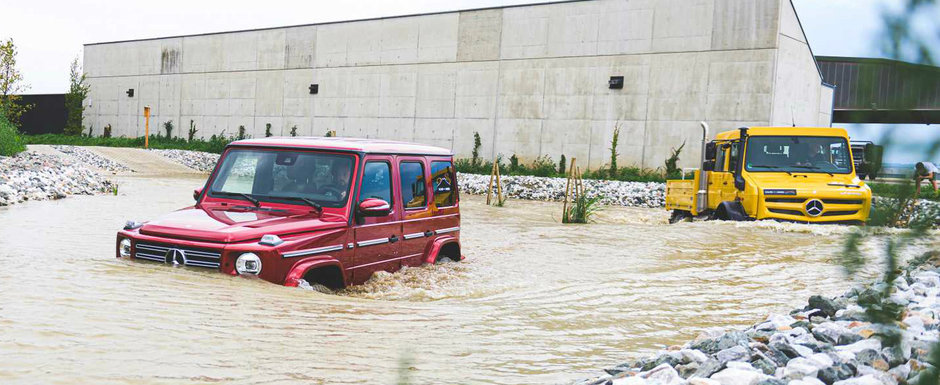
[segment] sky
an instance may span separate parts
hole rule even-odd
[[[81,53],[83,43],[87,43],[303,24],[531,3],[539,1],[505,0],[385,0],[301,1],[267,0],[261,3],[224,0],[163,0],[159,2],[83,0],[58,1],[34,0],[30,1],[4,1],[0,18],[0,39],[13,38],[19,50],[18,65],[30,87],[27,93],[62,93],[67,90],[69,63]],[[897,9],[904,0],[793,0],[815,55],[874,57],[882,56],[877,42],[881,32],[881,12],[886,9]],[[940,136],[937,126],[902,126],[905,135],[894,135],[900,139],[909,139],[914,144]],[[867,125],[863,127],[849,127],[854,139],[878,140],[887,127]],[[920,155],[907,149],[888,156],[902,162],[916,161]],[[922,22],[937,30],[936,20],[940,20],[940,9],[932,15],[924,15]]]

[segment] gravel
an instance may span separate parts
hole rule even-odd
[[[6,206],[30,200],[62,199],[69,195],[90,195],[113,192],[116,187],[114,183],[89,168],[61,157],[30,152],[25,152],[12,157],[0,157],[0,206]]]
[[[737,385],[806,384],[849,385],[853,384],[890,385],[914,383],[928,366],[930,348],[939,339],[940,311],[940,272],[935,263],[940,254],[925,254],[905,268],[894,283],[890,297],[882,299],[879,294],[888,285],[882,281],[851,289],[839,297],[831,298],[816,296],[810,298],[807,306],[784,315],[775,314],[743,331],[709,330],[682,346],[673,346],[653,356],[606,369],[607,375],[576,382],[580,385],[699,385],[724,384]],[[870,304],[885,309],[892,309],[901,321],[888,324],[873,323],[859,304]]]
[[[153,151],[175,162],[192,169],[208,173],[212,171],[219,159],[220,155],[212,153],[196,151],[169,149],[171,150],[159,149],[150,149]]]
[[[82,164],[96,168],[103,171],[114,172],[134,172],[129,167],[99,155],[87,149],[78,146],[58,145],[53,145],[52,147],[58,151],[69,155],[73,157]]]
[[[665,184],[652,182],[648,183],[598,180],[584,180],[584,185],[588,197],[601,196],[601,203],[607,205],[616,205],[634,207],[661,208],[665,206]],[[510,198],[545,201],[563,201],[567,180],[563,178],[556,178],[525,176],[505,176],[501,178],[503,193]],[[458,177],[461,191],[471,194],[485,194],[491,177],[487,175],[469,174],[461,173]]]

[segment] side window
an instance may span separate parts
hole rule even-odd
[[[427,204],[425,176],[424,173],[424,164],[417,162],[402,162],[400,165],[401,196],[403,204],[406,209],[424,208]]]
[[[382,161],[372,161],[365,164],[362,178],[362,182],[359,200],[360,202],[366,199],[372,198],[381,199],[387,202],[391,203],[391,176],[389,163]]]
[[[722,172],[726,171],[725,165],[726,155],[726,149],[722,145],[718,145],[716,155],[716,159],[715,164],[714,171],[718,172]]]
[[[739,154],[740,142],[733,142],[730,149],[730,154],[729,171],[734,173],[738,171]]]
[[[431,174],[432,186],[434,194],[434,202],[436,206],[441,207],[453,206],[456,205],[455,182],[456,182],[454,168],[451,162],[447,161],[437,161],[431,163]]]

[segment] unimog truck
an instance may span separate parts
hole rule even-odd
[[[668,180],[666,188],[666,209],[672,211],[671,223],[697,218],[741,221],[769,219],[808,223],[864,224],[868,217],[871,205],[871,190],[856,174],[848,135],[844,129],[833,128],[785,127],[746,127],[717,134],[714,140],[708,141],[708,125],[702,122],[703,138],[701,166],[687,180],[685,171],[681,180]]]

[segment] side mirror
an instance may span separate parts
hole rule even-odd
[[[703,163],[702,167],[702,171],[714,171],[715,165],[715,160],[707,160]]]
[[[198,201],[199,197],[201,194],[203,190],[203,188],[198,188],[193,190],[193,198]]]
[[[381,199],[369,198],[359,203],[358,208],[359,214],[364,217],[381,217],[389,215],[391,212],[391,207],[389,203]]]
[[[717,146],[715,142],[710,142],[706,144],[705,151],[705,157],[703,157],[707,160],[712,160],[716,159],[717,155]]]

